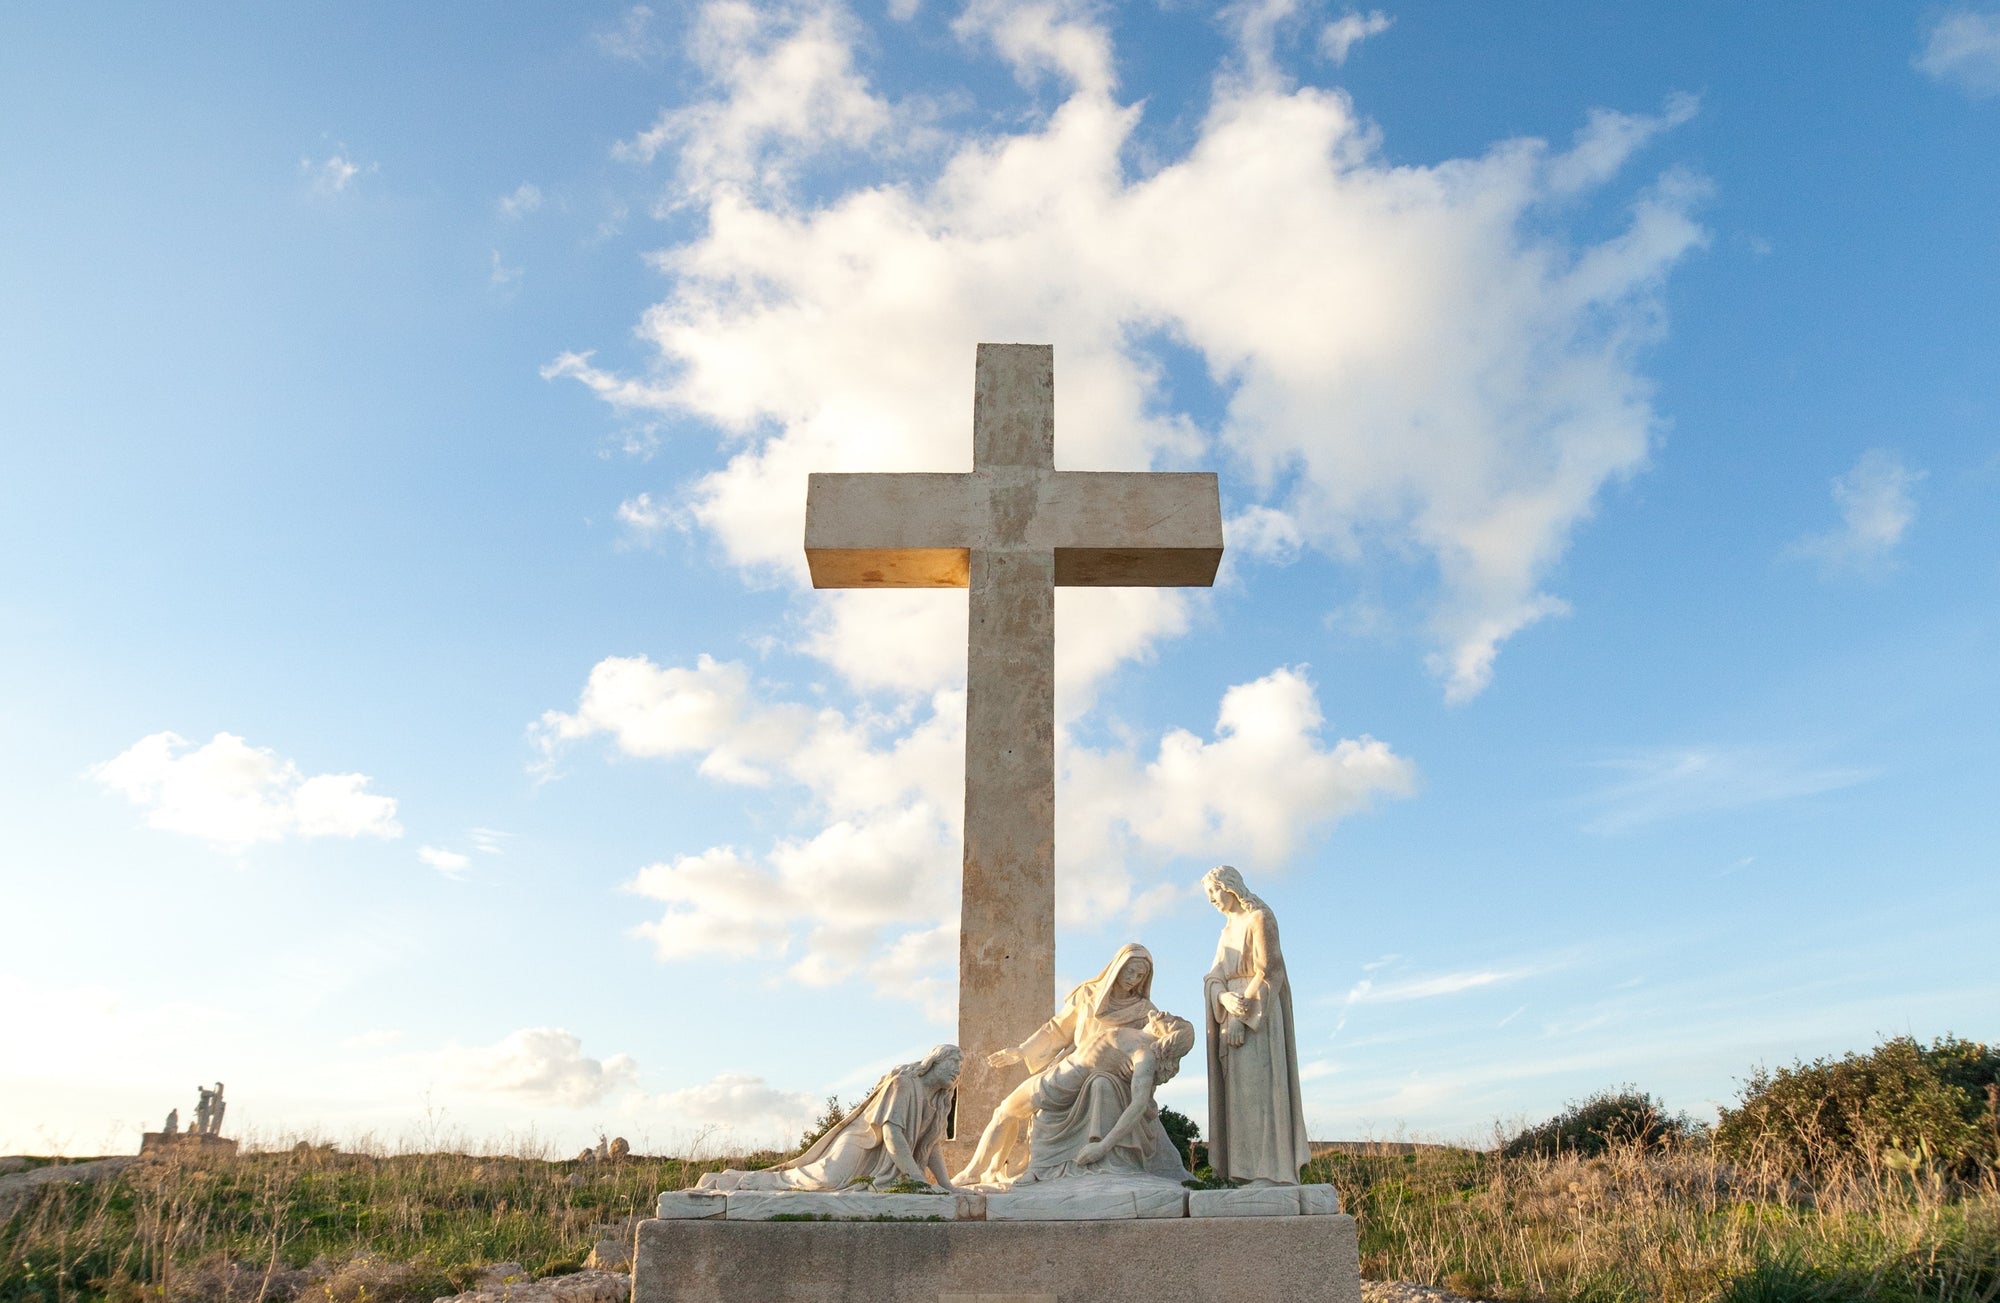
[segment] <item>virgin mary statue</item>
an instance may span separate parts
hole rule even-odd
[[[1214,965],[1204,979],[1208,1047],[1210,1164],[1218,1177],[1237,1184],[1294,1185],[1310,1157],[1301,1099],[1291,997],[1275,919],[1267,904],[1249,891],[1237,869],[1224,865],[1211,870],[1202,880],[1207,896],[1225,919]]]
[[[1001,1049],[987,1056],[991,1066],[1025,1065],[1030,1075],[1000,1103],[981,1134],[975,1153],[953,1180],[960,1185],[1006,1186],[1030,1174],[1030,1128],[1043,1136],[1045,1162],[1035,1180],[1070,1171],[1070,1154],[1047,1158],[1052,1131],[1070,1128],[1067,1119],[1082,1099],[1091,1102],[1073,1149],[1101,1140],[1129,1102],[1135,1065],[1153,1063],[1160,1038],[1172,1030],[1151,999],[1154,960],[1143,944],[1123,945],[1099,974],[1072,989],[1058,1013],[1018,1046]],[[1093,1152],[1092,1162],[1129,1158],[1135,1167],[1179,1180],[1187,1175],[1151,1104],[1151,1076],[1145,1078],[1144,1107],[1118,1130],[1128,1140],[1115,1154]],[[1159,1061],[1167,1080],[1178,1066],[1179,1054],[1171,1052]],[[1084,1089],[1093,1080],[1114,1092],[1109,1097]]]

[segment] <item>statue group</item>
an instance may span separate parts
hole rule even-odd
[[[217,1082],[213,1090],[198,1085],[198,1100],[195,1113],[195,1123],[186,1134],[193,1136],[219,1137],[226,1104],[223,1095],[223,1083]],[[180,1132],[178,1108],[168,1114],[161,1134],[170,1138],[178,1136]]]
[[[1192,1178],[1161,1122],[1154,1092],[1176,1076],[1195,1043],[1194,1025],[1152,1003],[1154,960],[1144,945],[1123,945],[1101,972],[1070,991],[1057,1013],[1023,1042],[988,1055],[992,1067],[1025,1066],[1028,1075],[995,1108],[970,1159],[957,1173],[946,1173],[943,1151],[962,1054],[956,1045],[939,1045],[921,1060],[889,1070],[862,1101],[796,1158],[761,1171],[724,1171],[703,1176],[699,1187],[719,1191],[960,1190],[997,1191],[1044,1183],[1105,1178],[1180,1183]],[[1211,1168],[1217,1178],[1234,1185],[1295,1185],[1309,1156],[1301,1102],[1291,1000],[1275,917],[1231,866],[1218,866],[1202,879],[1208,900],[1225,918],[1214,964],[1204,979]]]

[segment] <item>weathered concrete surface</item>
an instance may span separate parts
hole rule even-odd
[[[1164,1219],[1074,1222],[824,1223],[650,1221],[640,1224],[632,1303],[938,1303],[942,1296],[1050,1297],[1065,1303],[1361,1303],[1355,1226],[1350,1216]]]
[[[1204,586],[1212,584],[1223,548],[1217,477],[1208,473],[1059,472],[1054,468],[1054,351],[1047,345],[980,344],[976,362],[972,472],[950,474],[816,474],[809,477],[805,548],[816,587],[969,587],[967,748],[958,1042],[964,1051],[955,1138],[946,1149],[953,1170],[969,1158],[980,1130],[1023,1070],[989,1068],[987,1054],[1019,1043],[1048,1017],[1054,1002],[1054,822],[1053,659],[1055,586]]]

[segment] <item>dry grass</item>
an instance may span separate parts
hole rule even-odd
[[[1660,1154],[1625,1144],[1598,1158],[1513,1158],[1460,1149],[1322,1154],[1307,1177],[1334,1182],[1361,1223],[1364,1273],[1373,1278],[1411,1280],[1485,1298],[1682,1303],[1804,1303],[1857,1299],[1992,1303],[2000,1293],[2000,1193],[1990,1175],[1967,1185],[1923,1164],[1845,1169],[1808,1181],[1765,1163],[1726,1164],[1701,1147]],[[684,1187],[725,1161],[635,1158],[613,1166],[459,1154],[335,1154],[322,1149],[141,1163],[95,1183],[41,1188],[0,1225],[0,1303],[66,1303],[70,1300],[313,1300],[317,1303],[420,1303],[470,1286],[482,1266],[511,1260],[539,1276],[578,1268],[594,1244],[596,1225],[646,1213],[659,1190]]]
[[[181,1156],[140,1163],[92,1185],[53,1184],[38,1191],[0,1225],[0,1303],[66,1303],[70,1300],[322,1300],[328,1303],[424,1302],[469,1287],[483,1266],[516,1261],[538,1276],[577,1270],[595,1245],[597,1225],[646,1214],[659,1191],[683,1187],[723,1162],[635,1158],[609,1165],[446,1153],[374,1155],[311,1150],[222,1157]]]
[[[1317,1159],[1311,1172],[1338,1185],[1361,1224],[1364,1274],[1372,1278],[1412,1280],[1486,1298],[1686,1303],[1871,1299],[1990,1303],[2000,1291],[2000,1194],[1990,1173],[1974,1184],[1957,1183],[1936,1170],[1842,1169],[1810,1182],[1763,1163],[1727,1164],[1702,1147],[1662,1154],[1623,1144],[1598,1157],[1515,1158],[1462,1150],[1385,1156],[1330,1154]]]

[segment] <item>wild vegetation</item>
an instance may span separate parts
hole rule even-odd
[[[1438,1285],[1475,1298],[1593,1303],[1831,1303],[1852,1300],[1994,1303],[2000,1285],[2000,1054],[1977,1042],[1895,1039],[1869,1052],[1754,1073],[1711,1132],[1628,1087],[1591,1096],[1485,1150],[1407,1145],[1330,1149],[1314,1158],[1306,1179],[1332,1181],[1359,1222],[1364,1275]],[[344,1154],[304,1145],[297,1150],[142,1162],[92,1184],[46,1184],[0,1217],[0,1303],[82,1300],[313,1300],[328,1303],[424,1302],[469,1286],[484,1265],[512,1261],[541,1276],[581,1267],[602,1225],[645,1214],[658,1190],[683,1187],[724,1161],[633,1158],[615,1165],[442,1153]],[[727,1160],[761,1166],[778,1154]],[[1192,1148],[1199,1129],[1179,1118]]]

